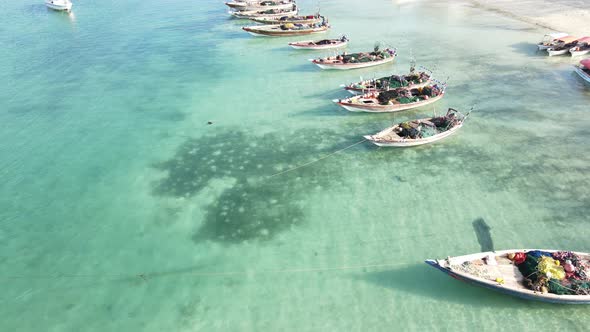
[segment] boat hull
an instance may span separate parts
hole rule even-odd
[[[71,11],[72,5],[72,3],[70,2],[54,3],[51,1],[46,1],[45,4],[48,8],[57,11]]]
[[[398,141],[387,141],[379,140],[373,135],[368,135],[362,136],[367,140],[376,145],[382,147],[394,147],[398,148],[411,147],[429,144],[442,140],[456,133],[463,125],[462,123],[453,128],[442,133],[423,139],[415,140],[417,139],[410,139],[406,140],[402,139]]]
[[[320,68],[324,70],[348,70],[365,68],[370,67],[377,66],[393,62],[395,60],[395,56],[391,56],[393,57],[388,58],[378,61],[374,61],[362,63],[344,64],[331,64],[319,62],[318,60],[312,60],[312,62]]]
[[[577,67],[575,67],[575,72],[583,79],[588,83],[590,84],[590,75],[589,75],[582,70],[581,68]]]
[[[356,88],[349,86],[344,86],[344,89],[353,95],[357,95],[376,92],[380,92],[382,90],[380,89],[372,88],[366,89]],[[422,88],[433,83],[429,80],[422,83],[407,86],[407,88],[412,88],[410,89],[418,88]]]
[[[284,13],[278,14],[246,14],[248,15],[239,14],[242,12],[230,12],[230,16],[231,15],[236,18],[241,19],[247,19],[254,20],[254,18],[258,18],[262,17],[269,18],[278,18],[286,16],[291,17],[296,15],[298,13],[295,11],[293,12]]]
[[[543,302],[565,304],[590,304],[590,295],[559,295],[548,293],[539,293],[528,289],[524,289],[511,288],[494,281],[488,280],[457,271],[452,270],[439,260],[428,259],[424,262],[457,280],[496,291],[506,294],[525,299]],[[485,257],[489,255],[504,255],[517,252],[526,252],[534,250],[540,250],[548,252],[554,252],[557,250],[531,249],[522,249],[520,250],[508,250],[491,252],[487,252],[470,255],[451,257],[452,260],[465,261],[470,261],[476,259]],[[577,253],[575,254],[588,255],[584,253]]]
[[[321,23],[323,19],[319,18],[312,19],[298,20],[288,20],[290,19],[282,20],[278,19],[282,17],[289,15],[285,15],[278,17],[274,18],[270,17],[260,18],[251,18],[249,19],[255,22],[269,25],[274,24],[284,24],[288,23],[297,24],[312,24]],[[291,15],[293,16],[289,16],[289,17],[293,17],[296,15]]]
[[[332,49],[344,47],[348,45],[348,42],[342,42],[335,44],[319,45],[311,46],[297,45],[294,43],[289,43],[289,47],[290,46],[295,49],[302,50],[319,50]],[[312,42],[310,41],[305,41],[304,42],[300,42],[298,43]]]
[[[325,33],[328,29],[300,30],[295,30],[273,31],[268,31],[258,30],[254,28],[243,27],[242,29],[247,32],[254,36],[261,37],[281,37],[296,36]]]
[[[579,56],[583,55],[588,54],[590,53],[590,49],[586,49],[588,50],[576,51],[574,51],[570,50],[570,54],[573,56]]]
[[[558,56],[567,54],[569,51],[569,49],[557,50],[548,49],[547,51],[549,56]]]
[[[351,112],[381,113],[389,113],[398,112],[421,107],[431,104],[436,102],[444,97],[445,93],[444,92],[439,95],[425,100],[413,103],[404,104],[388,105],[371,105],[350,103],[344,102],[337,100],[334,101],[340,106]]]
[[[226,3],[227,6],[235,10],[240,11],[260,11],[276,9],[287,9],[292,8],[293,4],[293,3],[282,4],[271,6],[261,6],[244,2],[237,2],[235,3]]]

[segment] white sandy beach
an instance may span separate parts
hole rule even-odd
[[[577,36],[586,36],[590,35],[590,2],[582,0],[481,0],[469,0],[469,2],[478,7],[485,9],[526,22],[551,30],[565,32]]]

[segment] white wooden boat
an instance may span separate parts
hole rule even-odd
[[[570,54],[573,56],[577,56],[584,55],[590,53],[590,37],[584,37],[579,39],[577,44],[569,50]]]
[[[373,52],[348,54],[346,52],[338,56],[315,59],[311,59],[310,61],[321,69],[336,70],[346,70],[364,68],[381,65],[393,62],[396,56],[396,49],[389,49],[389,48],[382,51],[377,50]]]
[[[349,111],[354,112],[383,113],[396,112],[417,108],[431,104],[443,98],[445,94],[445,89],[444,84],[442,88],[437,85],[432,85],[421,88],[401,88],[379,92],[368,93],[363,95],[355,96],[350,98],[333,100],[335,103]]]
[[[354,95],[370,93],[375,92],[402,87],[413,88],[420,88],[432,84],[431,77],[432,79],[432,72],[424,68],[422,71],[414,72],[413,68],[411,68],[410,73],[403,75],[395,75],[387,76],[376,79],[364,80],[346,85],[341,85],[345,90]]]
[[[243,27],[242,29],[255,36],[268,36],[273,37],[296,36],[323,33],[327,32],[331,27],[326,23],[322,24],[296,24],[286,23],[288,24],[276,25],[263,25]]]
[[[280,9],[290,9],[295,2],[296,1],[290,0],[277,0],[273,1],[266,0],[264,1],[234,1],[224,3],[229,7],[238,11],[255,11],[259,10]]]
[[[331,49],[343,47],[347,46],[349,40],[345,35],[340,38],[336,39],[310,40],[289,43],[289,47],[290,46],[295,49],[306,50],[318,50]]]
[[[236,18],[245,19],[251,19],[262,18],[277,19],[283,17],[290,17],[294,16],[298,14],[298,10],[295,4],[289,9],[269,9],[265,10],[243,11],[230,11],[229,14]]]
[[[68,0],[45,0],[45,5],[49,8],[58,11],[71,11],[73,4]]]
[[[578,42],[578,37],[569,36],[567,37],[560,38],[559,41],[556,45],[549,48],[547,50],[549,56],[555,56],[568,54],[570,49],[575,46],[576,46]]]
[[[318,14],[318,15],[289,16],[277,17],[279,18],[273,17],[264,17],[250,18],[252,21],[268,25],[281,24],[291,23],[294,24],[311,24],[320,23],[326,19],[326,18]]]
[[[575,66],[575,70],[578,75],[588,83],[590,83],[590,59],[586,59],[579,62],[581,63],[577,66]]]
[[[558,33],[554,33],[546,34],[543,39],[539,44],[537,44],[539,50],[545,50],[555,45],[556,41],[560,38],[566,37],[570,35],[569,34],[561,32],[556,32]]]
[[[365,135],[364,138],[377,146],[386,147],[410,147],[433,143],[450,136],[457,132],[463,125],[465,120],[470,114],[464,115],[454,109],[450,108],[445,116],[425,118],[400,123],[385,129],[378,133],[373,135]]]
[[[539,254],[538,250],[529,249],[509,250],[486,252],[443,259],[431,259],[424,261],[455,279],[525,299],[546,302],[566,304],[590,304],[590,295],[573,295],[569,294],[561,295],[550,292],[554,287],[566,287],[560,289],[573,291],[576,287],[566,283],[573,280],[567,277],[561,280],[555,279],[555,275],[563,273],[555,268],[553,274],[549,275],[540,270],[526,276],[521,273],[520,264],[516,255],[522,255],[526,257]],[[589,253],[573,252],[582,264],[589,266],[590,258]],[[562,253],[556,250],[540,250],[540,252],[556,257]],[[567,270],[570,263],[560,264]],[[584,269],[574,265],[574,273],[578,270]],[[529,278],[540,278],[533,282]]]

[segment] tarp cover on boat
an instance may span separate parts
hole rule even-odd
[[[563,42],[567,44],[573,42],[577,40],[579,38],[572,36],[565,36],[567,37],[562,37],[558,39],[558,40]]]
[[[585,68],[590,69],[590,59],[586,59],[581,61],[580,60],[580,64],[585,67]]]
[[[590,43],[590,37],[586,36],[587,37],[583,37],[579,39],[578,38],[578,43]]]

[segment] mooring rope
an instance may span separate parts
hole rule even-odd
[[[366,139],[364,139],[360,141],[350,145],[346,147],[336,151],[328,154],[319,158],[303,164],[277,173],[271,175],[267,177],[269,179],[286,173],[291,172],[310,165],[325,159],[329,157],[344,151],[366,141]]]
[[[102,274],[86,274],[82,275],[66,274],[44,275],[28,276],[24,275],[18,276],[0,276],[0,279],[12,280],[25,279],[61,279],[92,278],[131,279],[140,278],[146,281],[151,278],[181,275],[186,275],[198,277],[216,277],[239,276],[246,276],[272,274],[295,273],[304,273],[319,272],[336,271],[353,270],[358,269],[391,267],[412,265],[417,263],[384,263],[380,264],[370,264],[346,266],[307,268],[292,268],[268,270],[212,272],[193,272],[187,271],[165,272],[142,273],[132,274],[118,274],[114,275]]]

